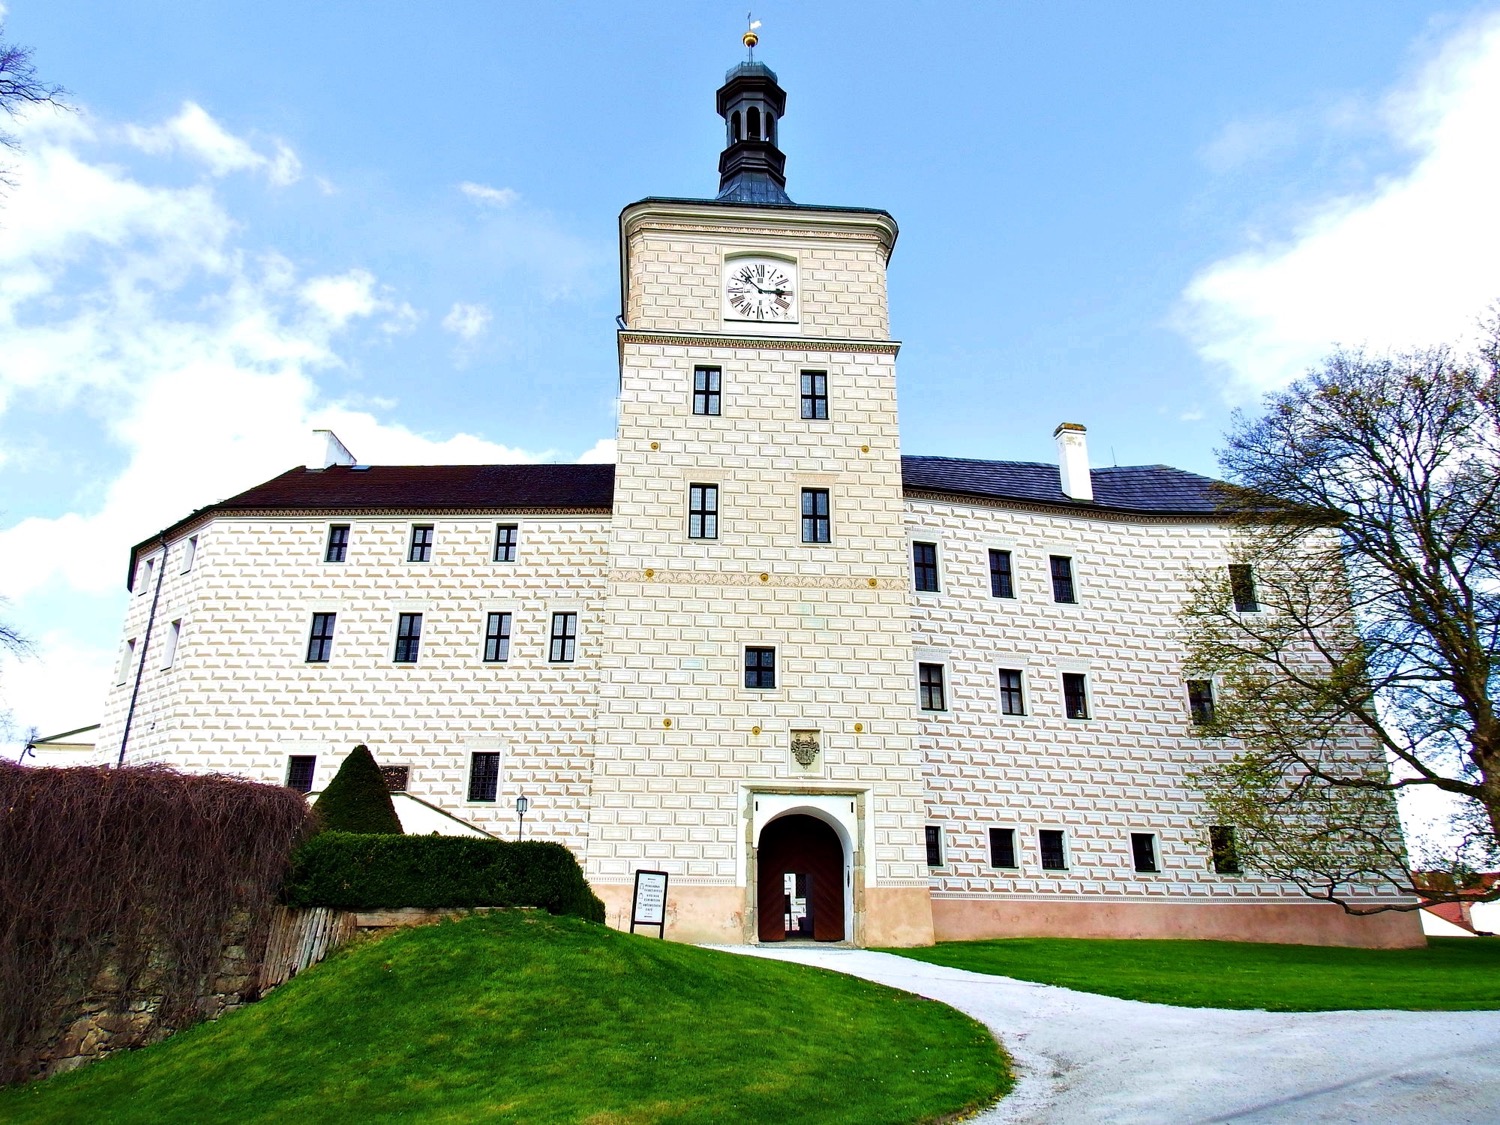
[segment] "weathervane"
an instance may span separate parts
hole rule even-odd
[[[747,29],[742,38],[742,42],[748,47],[748,61],[753,63],[754,59],[753,54],[754,49],[758,42],[756,31],[761,25],[761,21],[753,20],[753,13],[747,11]]]

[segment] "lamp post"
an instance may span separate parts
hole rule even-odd
[[[518,842],[523,838],[524,816],[529,807],[529,800],[523,795],[516,798],[515,806],[518,816]]]

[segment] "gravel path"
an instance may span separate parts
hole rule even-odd
[[[1500,1121],[1500,1011],[1275,1013],[1175,1007],[1124,1000],[953,969],[866,950],[809,946],[741,946],[732,952],[804,963],[855,975],[945,1002],[987,1024],[1015,1059],[1019,1081],[1011,1096],[973,1120],[975,1125],[1016,1125],[1020,1123],[1271,1122],[1428,1123],[1491,1125]]]

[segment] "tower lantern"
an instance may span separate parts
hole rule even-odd
[[[717,92],[717,110],[726,122],[726,145],[719,160],[720,186],[717,199],[749,203],[792,203],[785,191],[785,157],[777,145],[780,122],[784,112],[786,97],[773,71],[762,63],[747,61],[731,69]]]

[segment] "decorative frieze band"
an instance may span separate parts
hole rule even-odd
[[[656,333],[627,330],[620,331],[619,340],[622,346],[626,343],[666,346],[733,348],[746,347],[787,351],[876,354],[896,356],[901,348],[900,341],[861,341],[833,338],[802,338],[739,336],[716,334]]]
[[[819,589],[853,589],[906,590],[906,579],[803,574],[778,574],[767,571],[756,572],[617,568],[609,572],[610,581],[617,583],[645,582],[662,584],[713,587],[762,587]]]

